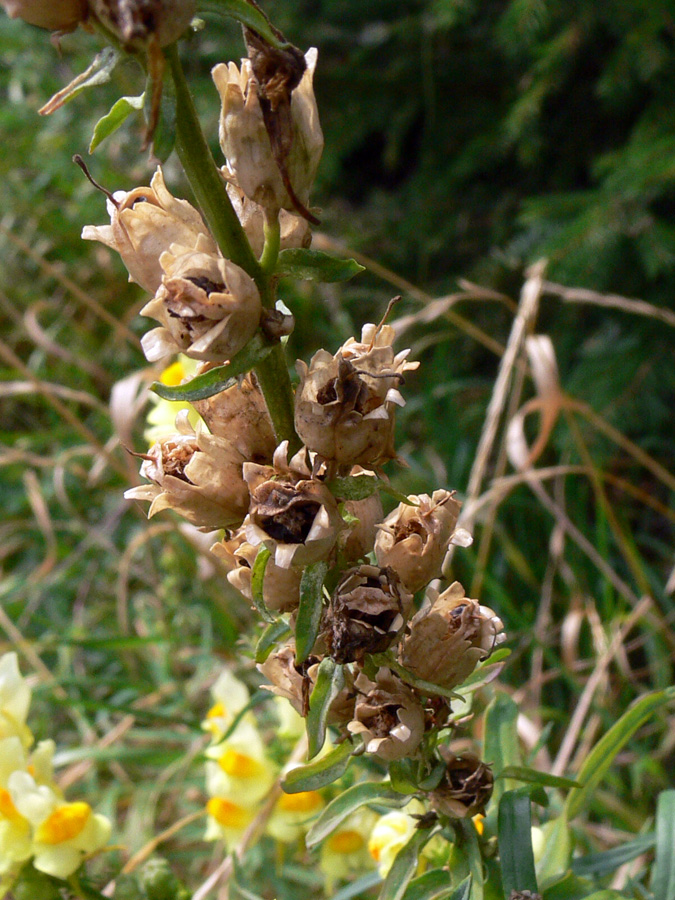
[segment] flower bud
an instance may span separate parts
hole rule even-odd
[[[196,434],[182,413],[176,420],[178,433],[153,445],[144,460],[140,471],[152,484],[135,487],[125,492],[125,498],[151,501],[148,518],[163,509],[172,509],[195,525],[205,530],[240,526],[248,506],[248,491],[241,473],[243,458],[227,440],[209,434],[198,428]]]
[[[449,754],[445,773],[438,787],[429,794],[431,805],[437,812],[453,818],[469,818],[478,813],[484,813],[485,806],[492,795],[493,785],[493,776],[490,768],[471,753],[460,756]]]
[[[286,569],[291,565],[304,566],[326,558],[334,545],[343,522],[335,498],[323,483],[312,478],[304,448],[287,463],[288,442],[284,441],[274,453],[274,466],[260,466],[253,463],[244,463],[243,475],[250,489],[251,501],[250,510],[245,522],[247,540],[254,546],[264,543],[273,552],[276,565]]]
[[[142,338],[142,345],[147,359],[152,362],[179,350],[190,358],[218,362],[231,359],[252,337],[259,325],[262,308],[259,294],[254,282],[247,273],[230,261],[215,255],[172,244],[170,250],[161,254],[160,262],[165,274],[154,298],[142,308],[141,314],[156,319],[162,327],[151,330]]]
[[[125,46],[143,46],[152,35],[156,38],[159,47],[164,47],[176,41],[188,27],[196,9],[196,0],[119,0],[89,0],[89,6],[96,18],[119,38]]]
[[[405,363],[409,349],[395,355],[391,345],[395,335],[391,326],[365,325],[360,343],[350,338],[333,357],[325,349],[317,352],[308,366],[300,360],[297,364],[300,383],[296,391],[295,422],[297,432],[308,448],[325,460],[334,460],[339,464],[380,465],[395,456],[393,444],[395,405],[405,405],[398,388],[405,371],[415,369],[419,363]]]
[[[129,272],[129,280],[137,282],[148,292],[155,293],[162,281],[163,272],[160,262],[160,255],[175,243],[191,248],[198,247],[203,253],[217,254],[217,248],[200,215],[187,201],[174,198],[166,187],[160,166],[147,187],[140,187],[128,192],[118,191],[106,202],[112,224],[105,226],[85,226],[81,237],[86,240],[97,240],[118,252]]]
[[[412,596],[404,587],[393,570],[370,565],[362,565],[346,571],[336,588],[324,617],[324,635],[330,656],[339,664],[361,660],[365,653],[383,652],[392,644],[403,628],[412,606]]]
[[[424,709],[414,692],[386,667],[378,669],[375,683],[361,672],[354,683],[358,692],[355,706],[354,719],[346,726],[351,733],[363,736],[366,751],[388,761],[396,760],[412,756],[420,743],[424,733]]]
[[[458,518],[461,505],[447,490],[436,490],[431,497],[426,494],[407,497],[411,504],[401,503],[380,525],[375,544],[375,552],[378,564],[394,568],[409,591],[415,593],[428,584],[432,579],[440,577],[443,560]]]
[[[221,98],[220,130],[220,145],[238,185],[248,198],[274,214],[281,208],[294,211],[295,207],[287,190],[273,152],[263,116],[258,93],[259,87],[249,59],[244,59],[240,69],[233,63],[217,65],[212,71],[212,76]],[[323,140],[313,88],[313,76],[318,52],[312,47],[305,56],[306,66],[300,82],[291,93],[290,106],[292,126],[291,147],[284,163],[295,195],[303,205],[307,204],[323,148]]]
[[[259,549],[246,541],[245,530],[241,529],[233,538],[217,543],[211,548],[212,552],[223,560],[230,570],[227,574],[227,581],[248,599],[252,601],[252,590],[251,586],[252,570]],[[288,612],[298,607],[301,570],[293,567],[281,568],[270,558],[267,563],[263,582],[263,600],[268,609],[281,612]]]
[[[229,388],[203,400],[192,401],[192,404],[204,421],[213,435],[225,438],[233,444],[247,461],[263,465],[271,463],[276,445],[273,428],[261,390],[253,373],[249,373]]]
[[[455,582],[439,596],[437,591],[430,589],[427,595],[431,602],[414,615],[409,624],[409,634],[402,641],[399,657],[401,664],[419,678],[448,689],[462,683],[471,673],[479,661],[487,658],[496,644],[503,640],[501,633],[504,625],[491,609],[480,605],[477,601],[465,597],[461,584]]]
[[[83,0],[60,0],[56,3],[51,0],[0,0],[1,4],[11,18],[20,18],[30,24],[53,31],[67,32],[75,29],[79,23],[85,19],[87,14],[87,3]]]
[[[251,200],[234,183],[228,183],[227,190],[236,213],[250,243],[254,253],[258,258],[263,251],[265,238],[264,231],[264,225],[265,215],[263,207]],[[280,249],[307,248],[311,245],[312,236],[310,226],[306,219],[282,209],[279,216],[280,232]],[[222,171],[226,178],[229,174],[226,166]]]
[[[286,698],[300,715],[306,716],[309,708],[309,699],[316,680],[319,662],[318,657],[311,657],[298,667],[295,662],[295,648],[292,643],[272,652],[264,663],[258,664],[257,668],[271,683],[263,687],[278,696]],[[345,685],[330,704],[327,721],[332,724],[345,724],[352,719],[354,712],[354,688],[352,675],[349,670],[344,669]]]

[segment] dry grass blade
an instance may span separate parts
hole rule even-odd
[[[542,293],[561,297],[564,302],[590,304],[614,309],[655,319],[675,327],[675,312],[668,309],[657,307],[645,301],[628,298],[614,294],[602,294],[588,289],[570,288],[550,282],[544,281],[542,287]]]

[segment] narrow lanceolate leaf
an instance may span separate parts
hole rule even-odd
[[[654,897],[660,900],[675,900],[675,790],[662,791],[658,797],[656,827],[656,852],[651,885]]]
[[[254,30],[259,34],[270,44],[277,49],[282,49],[288,46],[270,26],[269,21],[260,8],[256,5],[251,4],[248,0],[200,0],[198,7],[199,12],[212,13],[221,17],[229,17]]]
[[[414,879],[410,882],[404,896],[404,900],[468,900],[470,893],[470,877],[468,877],[454,890],[450,885],[450,875],[447,869],[433,869]]]
[[[279,643],[290,634],[291,630],[287,622],[282,619],[277,619],[266,627],[257,643],[255,653],[255,662],[259,664],[264,662],[275,647]]]
[[[432,829],[418,829],[404,846],[399,851],[386,878],[377,900],[402,900],[407,888],[417,869],[420,852],[433,835],[441,831],[439,826]]]
[[[514,791],[507,791],[500,799],[498,817],[498,838],[503,886],[505,898],[509,898],[512,891],[526,891],[537,892],[537,884],[531,840],[531,809],[529,797]]]
[[[336,663],[330,658],[326,656],[320,663],[314,688],[310,697],[310,707],[306,722],[308,741],[308,758],[312,759],[322,748],[325,741],[327,716],[332,703],[344,685],[344,673],[342,665]]]
[[[145,94],[136,97],[130,96],[121,97],[112,107],[109,112],[96,123],[88,151],[90,155],[101,143],[121,126],[132,112],[139,111],[143,108]]]
[[[317,790],[330,784],[342,776],[347,769],[354,747],[349,741],[345,741],[329,753],[312,763],[292,769],[286,776],[281,786],[286,793],[296,793],[313,790]]]
[[[252,602],[264,621],[271,623],[276,621],[266,606],[263,595],[263,591],[265,571],[271,553],[264,545],[260,545],[252,570],[251,581]]]
[[[257,332],[241,351],[234,355],[226,365],[216,367],[194,378],[184,385],[170,386],[155,381],[150,388],[163,399],[172,400],[191,401],[205,399],[225,390],[233,384],[236,377],[245,374],[254,368],[271,353],[277,343],[264,337],[261,332]]]
[[[502,769],[500,773],[495,777],[502,778],[511,779],[522,782],[543,785],[543,786],[567,790],[581,787],[580,783],[571,779],[552,775],[526,767],[511,765]]]
[[[111,47],[106,47],[96,55],[90,66],[66,86],[54,95],[38,112],[42,115],[47,115],[52,113],[74,98],[85,89],[97,86],[108,82],[114,69],[121,58],[121,54]]]
[[[277,263],[275,274],[279,276],[289,276],[296,279],[320,282],[338,282],[348,280],[365,269],[353,259],[343,260],[335,258],[319,250],[301,249],[285,249],[280,252]]]
[[[578,857],[572,860],[571,868],[574,875],[599,878],[614,872],[621,866],[653,848],[656,842],[655,832],[650,832],[609,850]]]
[[[537,863],[537,868],[542,885],[545,889],[547,884],[560,877],[569,868],[573,847],[573,838],[566,816],[562,814],[546,823],[541,827],[544,835],[543,849]]]
[[[168,70],[164,76],[158,121],[153,134],[153,154],[161,162],[165,162],[174,149],[176,138],[176,98],[174,81]],[[146,84],[145,117],[147,122],[151,121],[152,114],[151,110],[153,87],[150,75]]]
[[[297,615],[295,632],[296,642],[296,665],[304,662],[311,653],[317,638],[322,614],[323,592],[323,584],[329,565],[323,560],[306,567],[301,578],[300,589],[300,597]]]
[[[400,809],[410,801],[409,797],[394,792],[388,782],[362,782],[352,786],[337,797],[324,809],[307,834],[306,839],[306,846],[310,848],[320,843],[356,810],[368,804],[373,803]]]
[[[365,499],[375,493],[382,483],[380,479],[372,476],[362,475],[355,476],[337,477],[325,483],[333,495],[340,500],[360,500]]]
[[[499,778],[505,768],[509,766],[518,766],[521,761],[517,733],[518,706],[509,695],[502,692],[497,692],[486,710],[484,747],[483,752],[483,758],[492,768],[495,779]],[[496,780],[493,793],[493,797],[496,803],[501,796],[510,786],[503,780]]]
[[[569,820],[577,816],[588,803],[593,792],[611,765],[616,756],[628,741],[656,710],[675,698],[675,687],[666,690],[654,692],[643,697],[631,706],[598,742],[583,763],[576,779],[583,786],[570,792],[565,805],[565,813]]]
[[[389,762],[389,776],[393,790],[399,793],[409,795],[414,793],[419,789],[418,780],[418,763],[408,758]]]

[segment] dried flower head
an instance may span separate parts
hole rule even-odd
[[[375,539],[377,522],[381,522],[383,513],[380,496],[377,492],[362,500],[346,500],[343,505],[343,517],[347,523],[345,530],[340,534],[339,545],[343,558],[348,561],[355,561],[366,557],[372,550]]]
[[[346,726],[351,733],[363,736],[367,752],[389,761],[410,757],[414,754],[423,736],[425,719],[423,707],[412,689],[386,667],[378,669],[375,683],[361,672],[354,684],[358,691],[353,720]]]
[[[467,818],[483,811],[492,794],[494,780],[491,769],[473,754],[455,755],[448,752],[446,762],[446,770],[438,787],[429,794],[431,805],[437,812],[455,818]]]
[[[247,273],[230,261],[216,255],[191,249],[178,244],[172,244],[170,250],[161,254],[160,261],[164,274],[154,298],[142,308],[141,314],[156,319],[162,327],[151,330],[141,339],[146,358],[153,362],[179,350],[190,358],[218,362],[231,359],[252,337],[259,325],[262,308],[259,294],[254,282]]]
[[[248,461],[260,464],[268,464],[272,462],[276,442],[272,425],[262,393],[254,374],[249,373],[227,389],[203,400],[192,401],[192,404],[204,421],[212,434],[228,439]]]
[[[393,444],[395,405],[405,405],[398,388],[405,372],[416,368],[418,364],[405,362],[409,349],[394,355],[392,345],[395,335],[391,326],[364,325],[361,343],[351,337],[334,356],[324,350],[317,351],[308,366],[300,360],[296,365],[301,380],[296,392],[295,411],[296,430],[308,448],[324,459],[336,461],[339,465],[358,464],[365,466],[379,465],[395,456]]]
[[[261,255],[265,239],[264,230],[265,212],[262,206],[249,199],[235,183],[228,183],[227,190],[236,213],[257,258]],[[306,219],[282,209],[279,216],[280,234],[280,249],[307,248],[311,245],[312,236],[310,226]],[[224,166],[222,172],[226,178],[233,177]]]
[[[20,18],[30,24],[53,31],[68,32],[74,30],[80,22],[86,18],[87,12],[87,0],[60,0],[56,3],[51,0],[0,0],[8,15],[13,18]]]
[[[241,528],[232,538],[215,544],[210,550],[225,562],[229,569],[227,576],[228,582],[248,599],[252,601],[252,590],[251,586],[252,570],[259,548],[253,546],[246,540],[245,529]],[[282,612],[291,611],[298,607],[301,570],[293,567],[281,568],[270,558],[267,562],[263,584],[263,599],[266,606],[271,610]]]
[[[401,583],[394,570],[370,565],[361,565],[347,571],[337,585],[324,616],[323,631],[329,654],[337,663],[346,663],[362,659],[365,653],[382,652],[390,646],[401,632],[412,607],[412,596]]]
[[[316,657],[310,657],[298,667],[295,661],[295,648],[292,643],[272,652],[264,663],[258,664],[257,668],[270,682],[265,688],[278,696],[286,698],[300,715],[306,716],[309,708],[309,699],[315,683],[320,660]],[[355,696],[353,679],[349,669],[344,669],[345,685],[331,703],[327,721],[332,724],[345,724],[353,718]]]
[[[435,578],[440,577],[443,560],[456,524],[461,505],[454,497],[452,493],[445,490],[436,490],[430,498],[428,494],[408,496],[409,504],[402,503],[381,523],[375,542],[375,553],[379,565],[393,567],[409,591],[415,593]]]
[[[274,562],[283,569],[292,565],[303,566],[326,558],[332,549],[343,524],[335,498],[324,484],[312,477],[305,447],[287,462],[288,442],[284,441],[275,452],[273,466],[262,466],[252,463],[244,463],[244,477],[249,487],[251,498],[250,510],[245,522],[247,539],[254,546],[264,543],[274,554]]]
[[[283,175],[272,147],[264,119],[260,96],[260,85],[254,74],[251,59],[244,59],[240,69],[233,63],[217,65],[212,71],[212,77],[221,97],[220,136],[221,147],[238,185],[249,198],[273,215],[280,209],[295,210],[299,207],[289,193],[288,186],[302,206],[307,204],[323,148],[323,140],[312,83],[317,57],[317,50],[313,48],[306,53],[304,71],[297,86],[290,90],[290,128],[284,138],[289,146],[284,162],[287,178]]]
[[[197,210],[184,200],[174,198],[165,185],[162,171],[159,166],[148,187],[140,187],[128,192],[120,191],[114,193],[106,203],[112,224],[101,226],[85,226],[82,232],[82,239],[99,241],[118,252],[129,272],[129,279],[138,283],[148,292],[154,293],[161,284],[163,273],[159,257],[174,243],[191,248],[199,248],[203,253],[217,254],[217,248]]]
[[[151,501],[148,518],[165,509],[172,509],[198,527],[207,530],[237,526],[241,524],[248,506],[248,490],[242,476],[242,456],[227,440],[207,433],[199,427],[196,432],[189,423],[186,414],[180,413],[176,421],[177,433],[153,445],[144,460],[140,471],[152,484],[135,487],[125,492],[125,498]]]
[[[188,27],[196,9],[196,0],[88,0],[89,8],[96,18],[119,38],[126,47],[138,47],[146,45],[150,39],[155,39],[159,47],[164,47],[178,39]]]
[[[409,624],[409,634],[403,639],[400,650],[400,662],[416,676],[447,689],[462,683],[471,673],[479,661],[488,657],[497,643],[503,640],[502,631],[504,625],[492,610],[465,596],[463,586],[455,582],[441,594],[431,588],[426,596],[431,602],[414,615]]]

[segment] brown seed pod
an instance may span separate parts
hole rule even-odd
[[[446,770],[438,787],[429,794],[431,805],[437,812],[453,818],[466,818],[484,812],[484,808],[492,794],[494,780],[491,769],[473,754],[455,755],[448,752],[446,762]]]

